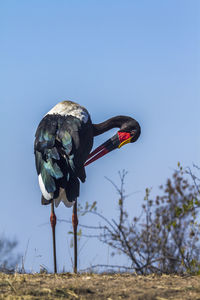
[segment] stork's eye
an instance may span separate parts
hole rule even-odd
[[[133,130],[130,132],[132,137],[133,136],[134,136],[136,132],[136,130]]]

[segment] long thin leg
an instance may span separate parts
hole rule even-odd
[[[77,201],[76,201],[73,207],[72,222],[73,226],[74,238],[74,273],[77,273],[77,228],[78,224],[77,209]]]
[[[54,201],[52,201],[51,204],[51,213],[50,220],[52,229],[53,243],[53,249],[54,265],[54,273],[57,273],[57,269],[56,256],[56,247],[55,232],[56,220],[56,216],[54,210]]]

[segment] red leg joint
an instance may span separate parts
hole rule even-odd
[[[51,212],[50,220],[52,228],[55,228],[56,224],[56,216],[54,212]]]
[[[77,213],[73,213],[72,216],[72,223],[74,228],[77,228],[78,222],[78,220]]]

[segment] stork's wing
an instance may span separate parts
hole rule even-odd
[[[83,182],[85,179],[85,174],[83,165],[90,151],[92,144],[88,146],[87,139],[82,138],[82,135],[87,134],[89,127],[77,118],[72,116],[61,116],[57,114],[53,115],[46,115],[40,123],[36,132],[35,147],[34,146],[35,153],[36,167],[39,178],[40,187],[44,198],[48,200],[59,197],[60,189],[65,190],[68,201],[74,201],[79,195],[79,177]],[[86,155],[82,155],[84,151]]]

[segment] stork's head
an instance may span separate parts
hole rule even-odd
[[[135,142],[139,137],[141,132],[141,129],[139,124],[136,120],[129,117],[126,117],[127,120],[120,126],[120,130],[112,137],[105,142],[93,151],[90,154],[86,163],[85,162],[85,166],[96,160],[101,157],[115,149],[120,148],[124,145],[126,144]]]
[[[119,148],[126,144],[135,142],[139,137],[141,132],[141,129],[139,123],[134,119],[130,118],[127,122],[123,123],[120,129],[117,133],[119,141],[119,143],[117,146],[117,140],[116,143],[116,149],[117,147]],[[116,135],[113,137],[114,138]]]

